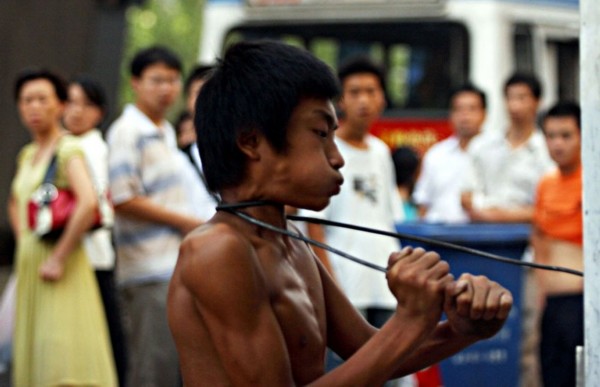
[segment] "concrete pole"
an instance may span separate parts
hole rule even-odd
[[[597,0],[580,0],[581,29],[580,34],[582,132],[583,192],[584,230],[584,266],[585,270],[584,291],[584,309],[585,313],[584,330],[585,334],[584,357],[585,387],[595,387],[600,385],[600,328],[600,257],[600,168],[600,100],[600,8]]]

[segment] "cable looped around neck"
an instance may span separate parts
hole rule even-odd
[[[508,264],[529,267],[536,269],[561,272],[582,277],[584,276],[583,272],[563,267],[546,265],[533,262],[526,262],[494,254],[471,248],[429,238],[400,233],[388,232],[355,225],[316,218],[292,215],[286,215],[287,219],[344,228],[381,235],[392,237],[401,240],[409,240],[451,249],[484,258],[497,261]],[[259,220],[239,210],[241,209],[254,206],[277,205],[281,204],[264,200],[252,201],[234,203],[221,203],[216,207],[217,211],[224,211],[235,215],[253,224],[293,238],[323,249],[362,265],[385,273],[388,269],[359,258],[358,258],[325,244],[304,236]]]

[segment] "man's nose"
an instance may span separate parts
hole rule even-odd
[[[329,156],[329,161],[331,166],[337,170],[341,169],[345,164],[345,162],[335,143],[334,143],[331,148]]]

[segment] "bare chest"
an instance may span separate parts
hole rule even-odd
[[[322,373],[326,344],[326,312],[320,275],[316,263],[307,248],[301,244],[295,244],[290,248],[286,248],[286,255],[282,257],[274,251],[261,256],[261,260],[270,261],[264,273],[268,284],[271,304],[285,339],[294,376],[297,381],[309,379],[316,373]]]

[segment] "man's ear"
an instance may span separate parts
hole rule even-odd
[[[337,107],[340,112],[345,113],[345,107],[346,109],[345,102],[343,96],[340,96],[340,97],[337,102]]]
[[[135,93],[137,94],[140,86],[140,83],[141,81],[139,77],[132,76],[130,79],[130,86],[134,92]]]
[[[237,145],[244,154],[251,160],[256,160],[260,159],[259,145],[263,139],[262,135],[255,129],[250,129],[252,130],[243,131],[238,137],[236,141]]]

